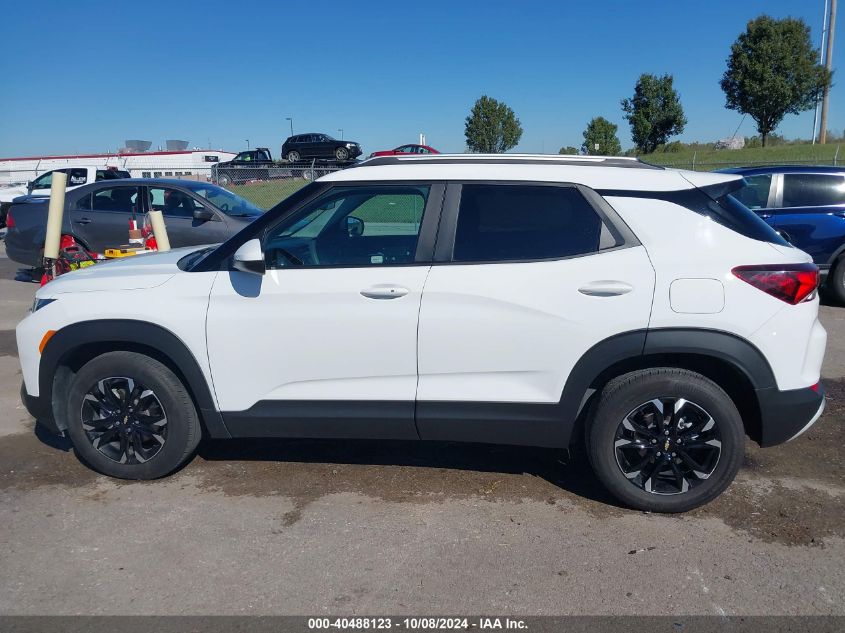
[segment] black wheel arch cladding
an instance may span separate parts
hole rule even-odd
[[[121,350],[136,351],[150,350],[172,368],[194,398],[201,419],[210,436],[226,438],[230,437],[219,413],[208,383],[194,356],[184,342],[166,328],[149,322],[127,319],[87,320],[69,325],[57,331],[44,347],[39,366],[39,400],[53,403],[53,408],[61,404],[52,396],[58,368],[65,366],[75,353],[92,347],[95,355],[109,351]],[[64,430],[60,418],[54,414],[54,422],[59,430]]]

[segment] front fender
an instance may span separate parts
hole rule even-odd
[[[58,407],[63,404],[64,394],[54,393],[60,368],[73,359],[74,355],[86,351],[98,355],[109,351],[126,350],[152,353],[166,362],[182,379],[192,395],[198,408],[198,412],[211,437],[231,437],[218,411],[208,383],[193,354],[179,337],[163,327],[144,321],[117,319],[105,319],[80,322],[69,325],[57,331],[43,348],[39,365],[39,399],[43,404],[48,403],[56,428],[63,430],[64,420],[61,414],[57,415]],[[49,410],[42,405],[41,410]]]

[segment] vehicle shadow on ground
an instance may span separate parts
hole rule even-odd
[[[349,465],[370,467],[385,486],[413,488],[419,493],[448,493],[451,487],[461,487],[464,494],[468,486],[482,488],[490,481],[490,475],[507,477],[510,481],[503,486],[515,493],[516,477],[526,475],[543,480],[554,487],[578,497],[617,508],[621,507],[596,479],[582,451],[569,452],[558,449],[446,442],[285,439],[204,440],[199,447],[198,457],[205,462],[265,462],[277,465],[288,474],[293,474],[287,466],[295,466],[297,475],[308,475],[313,465],[322,472],[333,465]],[[544,496],[551,503],[548,486],[534,485],[523,478],[520,486],[527,497]],[[517,494],[507,494],[512,499]]]

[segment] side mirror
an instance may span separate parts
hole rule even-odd
[[[33,182],[32,181],[28,181],[26,185],[27,192],[31,194],[34,188],[33,186]]]
[[[266,270],[265,260],[260,239],[255,238],[248,241],[243,244],[238,248],[233,257],[233,267],[237,270],[248,273],[263,275]]]
[[[215,214],[211,211],[203,207],[199,207],[194,209],[193,214],[193,219],[196,220],[205,222],[206,221],[211,221],[216,219]]]
[[[363,235],[365,225],[363,220],[360,219],[360,218],[348,216],[346,219],[346,224],[347,232],[350,237],[359,236]]]

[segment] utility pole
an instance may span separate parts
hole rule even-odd
[[[825,59],[825,67],[831,72],[835,29],[835,25],[837,4],[837,0],[831,0],[830,5],[830,14],[828,24],[828,30],[827,45]],[[824,88],[824,94],[822,104],[820,122],[820,133],[819,140],[820,144],[826,144],[826,138],[829,104],[829,95],[830,87],[829,85]]]
[[[339,128],[338,131],[340,134],[340,140],[343,140],[343,132],[344,132],[342,128]]]
[[[821,43],[819,51],[819,64],[823,64],[827,29],[828,5],[829,0],[825,0],[823,16],[823,26],[821,36]],[[817,138],[817,127],[821,100],[817,95],[814,111],[814,115],[812,133],[812,144],[815,145]]]
[[[290,122],[290,136],[293,136],[293,126],[292,117],[286,117],[286,120]]]

